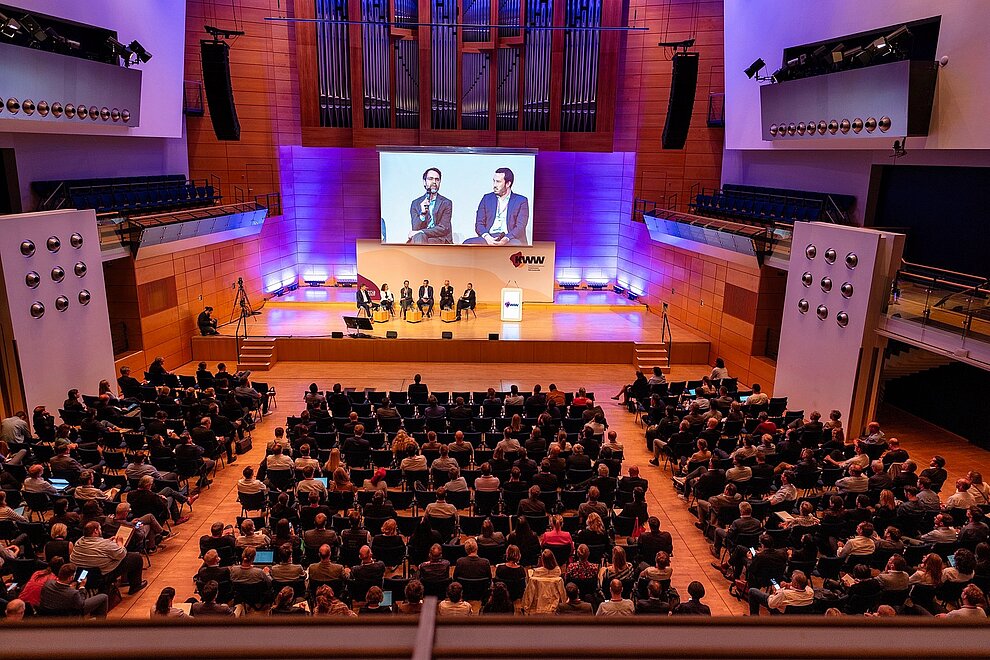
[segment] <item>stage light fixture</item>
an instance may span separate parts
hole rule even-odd
[[[630,290],[627,292],[627,296],[630,301],[637,301],[640,296],[640,294],[633,292],[635,291]]]
[[[32,44],[47,41],[48,35],[45,30],[31,15],[25,14],[20,20],[20,24],[26,33],[30,38]]]
[[[153,57],[138,41],[134,40],[127,46],[137,57],[142,63],[147,63]]]
[[[307,286],[312,287],[321,287],[325,285],[326,281],[325,279],[305,279],[304,277],[304,282]]]
[[[765,61],[761,58],[759,58],[743,71],[750,80],[760,72],[766,65]]]
[[[626,292],[626,289],[622,286],[617,283],[613,286],[613,292],[621,296],[622,295]]]
[[[19,22],[13,18],[0,13],[0,35],[9,39],[13,39],[21,29],[21,26]]]
[[[569,290],[575,290],[578,286],[580,284],[580,280],[570,279],[558,279],[558,284],[562,289]]]
[[[608,280],[587,280],[587,288],[596,291],[600,291],[604,290],[608,288]]]

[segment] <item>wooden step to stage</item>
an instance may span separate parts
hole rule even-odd
[[[646,373],[652,373],[654,367],[660,367],[663,373],[668,374],[670,370],[667,350],[664,344],[660,343],[636,343],[634,349],[634,358],[637,369]]]
[[[241,340],[238,356],[238,370],[251,371],[268,371],[277,362],[276,355],[276,346],[275,339],[270,337],[251,337]]]

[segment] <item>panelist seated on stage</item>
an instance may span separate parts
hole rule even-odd
[[[429,284],[429,280],[425,279],[419,288],[417,300],[417,305],[420,311],[426,315],[427,317],[432,316],[432,312],[434,304],[434,288]]]
[[[462,296],[458,299],[456,308],[457,312],[456,319],[459,320],[461,319],[462,310],[474,310],[476,306],[476,293],[471,282],[469,282]]]
[[[356,304],[359,316],[361,311],[365,312],[366,316],[371,317],[371,297],[366,284],[361,284],[358,291],[356,293]]]
[[[438,194],[442,176],[440,170],[433,168],[428,168],[423,175],[423,182],[425,194],[412,200],[410,208],[411,224],[411,230],[408,235],[407,243],[414,244],[453,244],[451,227],[452,205],[451,200]]]
[[[408,280],[404,280],[403,286],[400,290],[400,299],[399,299],[402,318],[405,319],[407,311],[412,308],[414,304],[413,291]]]
[[[386,311],[392,316],[394,316],[394,295],[389,288],[387,283],[383,283],[380,290],[381,294],[381,299],[379,304],[381,308]]]
[[[527,228],[529,220],[529,206],[527,197],[511,192],[515,176],[510,168],[498,168],[493,177],[493,192],[483,196],[477,209],[475,229],[477,237],[466,240],[463,244],[484,245],[527,245]]]
[[[440,290],[440,309],[445,310],[454,309],[454,289],[450,284],[449,280],[445,280],[443,285]]]

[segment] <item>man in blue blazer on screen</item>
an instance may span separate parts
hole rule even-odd
[[[503,167],[496,170],[493,177],[493,192],[483,195],[477,210],[475,229],[477,237],[466,240],[463,244],[480,245],[528,245],[527,228],[529,220],[529,205],[526,197],[512,192],[514,175],[511,169]]]

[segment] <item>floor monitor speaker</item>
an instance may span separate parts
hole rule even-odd
[[[674,55],[672,61],[672,78],[667,113],[662,136],[662,149],[683,149],[685,144],[690,125],[697,84],[699,54],[695,52],[682,52]]]
[[[221,41],[205,41],[201,42],[201,55],[204,87],[206,92],[206,98],[215,134],[218,140],[227,141],[235,141],[240,139],[240,128],[235,106],[231,82],[229,60],[229,45]]]
[[[442,339],[452,339],[452,332],[448,331],[444,331],[443,333],[442,331]]]
[[[339,331],[334,331],[331,333],[331,337],[335,339],[340,339],[344,337],[344,333]]]
[[[397,331],[387,331],[386,334],[386,338],[391,339],[396,339],[397,337]]]
[[[490,333],[489,332],[488,339],[492,341],[496,341],[499,340],[499,334],[497,333]]]

